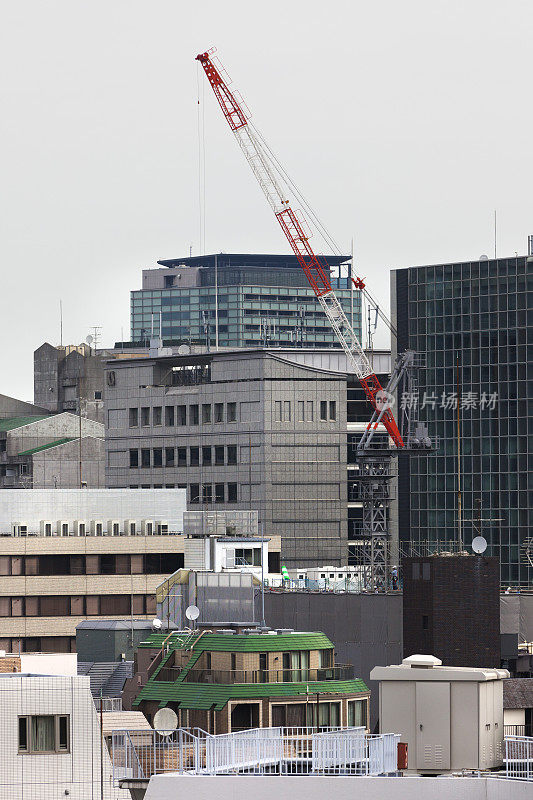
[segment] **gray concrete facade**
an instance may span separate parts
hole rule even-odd
[[[347,456],[346,379],[342,353],[283,349],[252,349],[216,353],[107,362],[106,372],[105,416],[106,432],[106,483],[108,487],[187,487],[188,508],[258,510],[262,535],[282,538],[282,563],[289,565],[344,564],[347,559]]]

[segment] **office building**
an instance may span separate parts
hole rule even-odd
[[[156,609],[155,590],[162,580],[183,565],[183,513],[185,509],[185,492],[177,490],[137,491],[97,489],[69,490],[18,490],[4,490],[0,510],[0,648],[12,653],[45,651],[67,652],[75,650],[76,625],[86,619],[154,618]]]
[[[220,630],[186,633],[153,633],[139,648],[136,655],[136,675],[126,684],[123,701],[126,708],[141,709],[151,722],[158,709],[164,706],[177,711],[178,725],[192,728],[197,727],[214,734],[227,733],[252,728],[317,726],[326,727],[367,724],[369,691],[363,681],[354,677],[352,666],[335,664],[333,643],[321,632],[270,631],[255,629],[224,629],[219,625]],[[164,654],[161,658],[163,641],[165,645]]]
[[[458,540],[457,395],[459,389],[462,514],[462,540],[468,545],[478,532],[488,540],[488,554],[500,558],[502,586],[529,586],[533,583],[532,532],[533,526],[533,452],[532,448],[533,400],[533,256],[490,259],[482,255],[481,260],[399,269],[392,272],[392,317],[398,331],[397,351],[411,348],[421,353],[427,367],[420,373],[417,399],[421,418],[441,444],[436,456],[416,455],[400,460],[399,493],[399,534],[404,542],[445,541]]]
[[[63,489],[84,487],[99,488],[105,486],[105,465],[104,424],[69,413],[51,414],[45,413],[0,418],[0,489],[49,488]]]
[[[283,564],[297,567],[350,563],[361,529],[362,503],[358,494],[354,444],[370,415],[362,391],[352,376],[347,376],[345,355],[340,351],[290,348],[227,351],[200,355],[168,356],[107,362],[106,397],[106,477],[108,487],[186,487],[190,509],[237,509],[259,511],[259,534],[271,540],[268,550],[279,550],[280,539]],[[389,353],[375,353],[375,370],[381,374],[390,370]],[[279,565],[271,564],[270,572],[279,572]]]
[[[158,261],[159,268],[143,270],[142,289],[131,292],[131,340],[136,343],[147,342],[154,334],[174,343],[208,343],[225,347],[257,346],[261,344],[330,347],[339,347],[336,337],[314,294],[303,271],[294,255],[221,254]],[[357,332],[361,329],[360,295],[352,286],[349,264],[341,269],[348,277],[330,277],[344,310]],[[331,270],[339,271],[341,263],[349,261],[349,256],[327,256]]]

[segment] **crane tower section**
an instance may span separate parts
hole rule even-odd
[[[236,93],[230,90],[219,69],[211,59],[214,48],[195,57],[202,66],[224,115],[234,135],[307,278],[347,357],[348,365],[358,378],[370,403],[379,414],[377,423],[382,422],[397,448],[402,448],[404,444],[393,414],[387,404],[387,398],[353,329],[330,283],[329,268],[324,258],[315,254],[310,244],[304,221],[291,207],[284,181],[261,138],[251,126],[243,105]]]

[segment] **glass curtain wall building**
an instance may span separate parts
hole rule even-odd
[[[131,338],[133,342],[145,342],[151,335],[160,336],[165,342],[216,345],[216,321],[218,317],[218,344],[222,347],[255,346],[259,344],[332,347],[338,346],[335,336],[295,256],[285,255],[256,255],[218,254],[160,261],[160,267],[143,271],[143,289],[131,292]],[[361,304],[359,292],[351,289],[350,268],[348,264],[342,267],[343,277],[331,277],[332,284],[357,334],[361,332]],[[348,256],[327,256],[330,269],[338,273],[339,265],[350,260]]]
[[[399,402],[418,402],[420,417],[440,441],[436,455],[400,457],[398,517],[400,540],[415,542],[442,540],[452,541],[458,538],[457,404],[460,411],[460,424],[463,524],[463,540],[468,550],[479,525],[489,545],[487,554],[500,557],[502,585],[532,586],[533,578],[533,257],[524,256],[394,270],[391,275],[393,316],[398,330],[397,352],[410,347],[425,356],[426,367],[420,374],[419,390],[414,398],[399,398]]]

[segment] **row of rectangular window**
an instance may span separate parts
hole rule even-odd
[[[310,422],[314,421],[314,401],[296,401],[297,422]],[[275,401],[274,414],[274,420],[277,422],[290,422],[292,417],[292,405],[290,400],[284,401]],[[324,400],[319,402],[319,417],[320,421],[336,421],[337,417],[337,406],[336,401],[328,401]]]
[[[238,503],[238,483],[215,483],[214,485],[210,483],[204,483],[202,484],[190,484],[189,489],[189,502],[193,504],[205,503],[206,504],[215,503],[219,504],[224,503]]]
[[[68,575],[137,574],[170,574],[183,566],[183,553],[149,553],[142,554],[67,555],[63,554],[34,556],[23,555],[0,556],[0,576],[14,576],[18,575],[35,576]]]
[[[148,468],[200,466],[200,460],[202,466],[208,466],[237,465],[237,445],[222,446],[182,447],[151,448],[129,449],[129,468]],[[187,449],[189,457],[187,460]]]
[[[151,614],[156,612],[155,595],[129,594],[114,594],[110,595],[73,595],[0,597],[0,617],[41,617],[64,616],[86,616],[144,614]]]
[[[164,423],[166,427],[193,425],[198,425],[200,420],[200,404],[192,404],[188,406],[184,405],[164,406]],[[224,419],[224,403],[201,404],[201,416],[202,424],[221,423],[225,421],[229,423],[237,421],[237,402],[228,402],[226,406],[226,419]],[[129,407],[129,427],[138,427],[140,422],[141,427],[156,426],[163,426],[163,406],[158,406],[152,407],[140,407],[140,417],[138,407]]]

